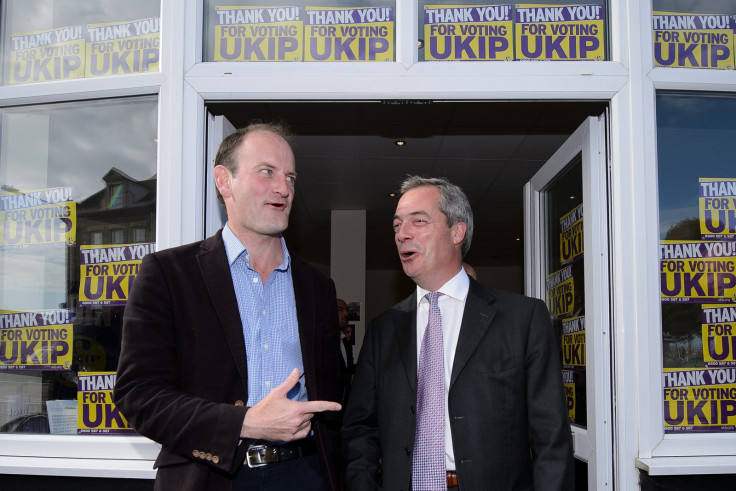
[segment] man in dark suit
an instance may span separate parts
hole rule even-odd
[[[460,188],[443,179],[411,177],[404,181],[393,224],[395,239],[404,272],[417,284],[417,292],[372,321],[367,329],[345,415],[342,436],[347,490],[430,490],[458,488],[462,490],[569,490],[575,488],[570,429],[565,405],[560,363],[548,312],[542,301],[486,287],[469,277],[460,265],[473,237],[473,217],[469,202]]]
[[[200,242],[161,251],[144,257],[124,314],[122,349],[114,395],[116,404],[138,432],[163,445],[154,467],[158,468],[155,488],[162,490],[236,490],[339,489],[339,412],[340,384],[339,334],[334,283],[288,251],[281,233],[286,229],[294,194],[295,159],[281,127],[260,123],[237,131],[223,141],[216,157],[214,173],[218,194],[228,213],[228,224],[214,236]]]

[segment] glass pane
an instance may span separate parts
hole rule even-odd
[[[154,71],[159,69],[160,2],[148,0],[89,0],[82,2],[75,0],[7,0],[2,3],[1,50],[4,84],[21,84]]]
[[[395,38],[394,34],[395,0],[313,0],[232,2],[227,0],[205,0],[204,61],[295,62],[303,61],[310,62],[318,61],[349,62],[353,61],[382,62],[395,61]]]
[[[697,432],[733,432],[736,428],[736,333],[736,233],[736,168],[733,163],[732,143],[736,137],[736,121],[732,118],[736,107],[736,96],[687,93],[660,93],[657,97],[657,136],[659,193],[660,259],[665,433]]]
[[[102,433],[126,431],[124,420],[112,409],[106,388],[117,367],[123,313],[127,292],[143,253],[152,250],[155,239],[157,100],[154,96],[123,99],[0,109],[0,339],[0,432]]]
[[[543,193],[546,258],[546,300],[557,336],[560,341],[563,378],[571,423],[584,428],[587,424],[586,385],[586,355],[583,232],[582,176],[582,161],[579,155]]]
[[[418,21],[418,60],[423,61],[499,61],[522,60],[607,60],[606,7],[603,1],[551,0],[521,4],[496,0],[477,0],[448,5],[445,1],[419,0]]]
[[[736,0],[721,0],[717,2],[705,0],[653,0],[653,41],[655,66],[733,70],[735,65],[734,42],[734,14],[736,14]]]

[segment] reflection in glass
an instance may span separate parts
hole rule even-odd
[[[50,432],[48,415],[76,403],[78,372],[110,372],[116,369],[124,307],[80,302],[80,294],[85,288],[81,282],[80,251],[82,247],[130,242],[145,243],[155,242],[157,102],[155,96],[123,99],[11,108],[0,110],[2,137],[0,148],[0,217],[2,221],[0,248],[0,338],[0,431]],[[125,283],[120,279],[110,277],[105,285],[123,292]],[[49,349],[37,351],[30,348],[32,342]]]

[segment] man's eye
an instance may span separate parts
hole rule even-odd
[[[286,180],[292,184],[294,184],[296,180],[296,176],[288,176],[287,175]]]

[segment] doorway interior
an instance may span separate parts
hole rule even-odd
[[[207,108],[212,114],[225,116],[236,129],[255,120],[285,122],[294,134],[293,146],[297,164],[297,190],[289,227],[285,234],[290,250],[316,265],[330,265],[331,210],[366,210],[366,271],[400,270],[391,228],[399,184],[409,174],[446,177],[466,192],[474,210],[475,232],[471,249],[465,259],[478,271],[480,282],[523,293],[524,241],[523,186],[588,116],[596,116],[605,111],[608,101],[462,101],[393,100],[389,101],[277,101],[208,103]],[[389,304],[384,290],[379,303],[370,301],[370,288],[366,290],[366,318],[376,315],[411,293],[414,283],[398,274],[396,284],[384,286],[395,291],[395,300]]]

